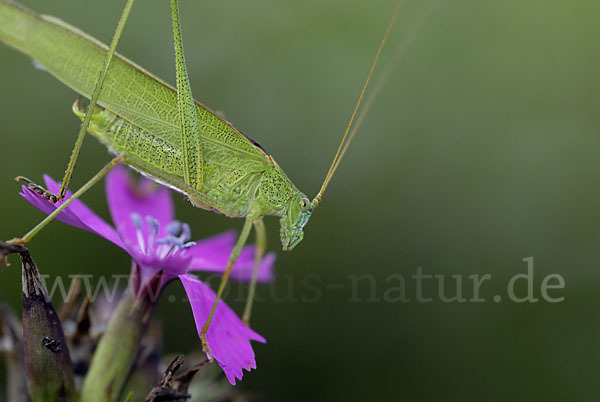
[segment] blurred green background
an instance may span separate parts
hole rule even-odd
[[[276,284],[260,288],[252,326],[269,340],[267,345],[256,345],[258,370],[245,375],[240,387],[264,396],[264,400],[361,401],[482,401],[587,401],[600,399],[600,324],[597,319],[600,303],[600,170],[597,155],[600,150],[600,53],[598,49],[600,3],[595,0],[526,0],[485,1],[445,0],[434,8],[391,76],[306,231],[305,240],[291,254],[280,251],[277,219],[267,219],[270,247],[278,252]],[[181,10],[187,61],[195,97],[226,117],[270,152],[300,189],[314,196],[327,169],[395,1],[328,0],[288,1],[182,1]],[[76,95],[16,51],[0,45],[0,239],[21,235],[43,216],[20,198],[12,178],[20,174],[40,181],[43,172],[61,178],[80,123],[69,110]],[[57,223],[51,225],[30,244],[42,272],[61,276],[74,273],[119,274],[128,272],[128,256],[100,238]],[[170,83],[175,77],[168,6],[166,2],[137,2],[118,50]],[[22,1],[36,11],[62,18],[106,42],[110,40],[124,1]],[[188,304],[167,302],[167,294],[183,298],[181,286],[175,283],[167,289],[156,315],[164,325],[167,352],[186,352],[200,345]],[[418,304],[413,276],[419,266],[425,274],[445,275],[448,296],[455,293],[451,275],[463,275],[463,297],[473,298],[473,286],[467,275],[492,275],[479,291],[486,302],[441,302],[437,282],[429,280],[422,293],[433,301]],[[178,217],[192,224],[194,238],[241,226],[242,222],[195,209],[176,194]],[[538,303],[515,303],[507,298],[507,284],[514,275],[527,272],[523,258],[534,256],[534,290]],[[401,39],[431,4],[430,0],[406,0],[382,63],[390,58]],[[78,187],[109,159],[105,149],[92,138],[87,139],[71,188]],[[20,304],[20,273],[17,265],[1,272],[0,294],[17,309]],[[566,287],[549,293],[565,300],[550,304],[539,297],[541,280],[548,274],[562,275]],[[101,185],[84,196],[84,201],[109,220]],[[408,302],[391,302],[383,297],[398,284],[391,274],[405,277]],[[234,285],[228,299],[240,312],[243,304],[234,300],[239,287]],[[517,295],[526,294],[525,281],[518,281]],[[370,275],[355,284],[356,275]]]

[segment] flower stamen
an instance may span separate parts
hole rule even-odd
[[[137,238],[139,248],[142,253],[146,253],[145,247],[145,243],[143,233],[142,231],[143,227],[143,222],[139,214],[135,213],[131,213],[131,219],[133,223],[133,224],[136,228],[136,240]]]

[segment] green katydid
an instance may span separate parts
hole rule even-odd
[[[372,64],[358,100],[339,147],[319,192],[312,201],[294,185],[270,155],[257,143],[239,131],[217,114],[193,99],[184,60],[177,0],[171,0],[172,19],[176,60],[177,84],[175,89],[115,52],[116,47],[134,0],[128,0],[110,47],[104,45],[77,29],[55,18],[38,15],[7,0],[0,0],[0,40],[30,56],[60,81],[91,100],[88,108],[76,101],[72,110],[84,121],[59,193],[55,196],[28,180],[30,187],[55,202],[64,198],[84,135],[89,132],[116,154],[115,158],[52,214],[16,242],[28,242],[65,207],[103,177],[115,164],[124,163],[157,181],[184,194],[194,206],[219,212],[229,217],[244,217],[245,222],[228,262],[212,311],[201,333],[206,332],[231,270],[254,225],[257,238],[257,263],[262,257],[267,243],[262,216],[273,215],[280,217],[280,234],[284,250],[291,250],[303,239],[303,231],[346,151],[355,132],[350,130],[368,83],[402,1],[397,4]],[[250,295],[243,318],[248,321],[254,290],[254,280],[250,287]]]

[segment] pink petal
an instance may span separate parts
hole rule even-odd
[[[236,384],[236,379],[241,380],[243,373],[243,369],[249,371],[256,368],[255,355],[249,340],[253,340],[265,343],[265,339],[242,323],[238,316],[221,300],[218,305],[207,334],[207,342],[212,354],[232,385]],[[211,288],[192,275],[187,274],[179,276],[189,299],[199,335],[200,334],[216,297]]]
[[[150,216],[158,220],[160,226],[159,237],[166,235],[166,227],[174,218],[174,207],[168,188],[161,186],[156,186],[149,180],[142,177],[136,186],[127,170],[123,167],[117,166],[107,175],[106,184],[106,195],[111,215],[115,226],[129,239],[136,241],[136,230],[131,217],[134,212],[142,218]]]
[[[234,243],[237,237],[235,231],[230,231],[202,240],[198,241],[196,245],[190,248],[187,253],[193,256],[192,261],[190,262],[188,271],[202,271],[223,272],[226,268],[229,256],[234,247]],[[250,245],[244,247],[231,273],[231,278],[241,281],[250,281],[254,266],[255,246]],[[273,279],[273,266],[275,259],[275,253],[268,253],[263,259],[260,265],[257,280],[260,282],[271,282]]]
[[[123,244],[114,228],[98,216],[81,201],[78,199],[71,202],[56,218],[58,220],[69,225],[94,233],[108,240],[118,246],[123,248]],[[53,204],[40,195],[25,186],[22,186],[21,196],[35,207],[47,214],[51,213],[65,201]],[[56,182],[48,175],[44,175],[44,179],[47,189],[51,192],[55,194],[59,191],[60,184]],[[66,194],[66,200],[73,194],[68,190]]]

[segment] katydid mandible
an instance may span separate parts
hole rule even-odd
[[[85,133],[89,132],[117,156],[55,211],[16,242],[28,242],[65,207],[103,177],[115,164],[124,163],[156,181],[184,194],[194,206],[233,217],[246,218],[242,230],[228,261],[212,311],[202,331],[205,335],[230,273],[254,225],[258,244],[254,276],[250,288],[250,294],[254,293],[256,270],[265,248],[266,238],[262,216],[271,215],[280,217],[280,233],[283,250],[291,250],[303,239],[303,231],[346,151],[353,135],[348,136],[365,91],[402,0],[398,2],[382,39],[339,147],[319,192],[311,201],[291,181],[271,156],[258,144],[208,108],[193,99],[184,58],[177,0],[170,0],[176,64],[176,90],[115,51],[134,0],[128,0],[109,48],[81,31],[53,17],[38,15],[8,0],[0,0],[0,40],[31,57],[59,80],[84,96],[92,98],[88,108],[76,100],[72,111],[84,121],[59,193],[55,195],[26,179],[30,188],[40,193],[53,202],[60,201],[64,198]],[[251,296],[244,312],[245,321],[250,317]]]

